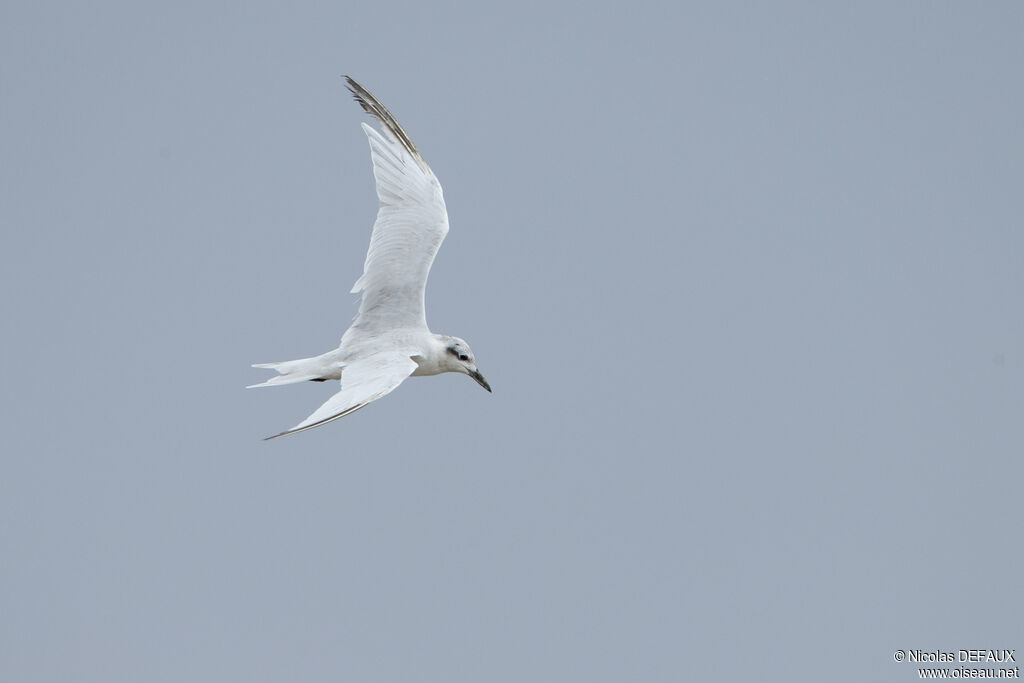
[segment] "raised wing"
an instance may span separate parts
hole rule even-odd
[[[389,351],[371,355],[345,365],[342,372],[341,389],[305,420],[290,429],[265,439],[268,440],[314,428],[345,416],[363,407],[389,393],[402,383],[418,366],[407,353]]]
[[[405,132],[384,106],[356,81],[346,76],[349,88],[363,109],[377,118],[381,125],[381,133],[362,123],[369,140],[373,167],[380,204],[364,266],[364,272],[352,289],[353,293],[363,292],[360,309],[350,331],[373,334],[377,330],[412,327],[427,329],[425,314],[425,288],[430,268],[448,229],[448,219],[440,183]]]

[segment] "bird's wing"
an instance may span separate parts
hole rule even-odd
[[[347,415],[363,407],[389,393],[402,383],[418,366],[408,353],[389,351],[375,354],[346,364],[342,372],[341,389],[305,420],[288,430],[267,438],[267,440],[317,427]]]
[[[363,292],[360,308],[352,327],[353,331],[371,334],[380,330],[416,327],[426,329],[424,296],[429,270],[448,229],[448,219],[440,183],[405,132],[384,106],[365,89],[351,78],[347,78],[348,86],[357,102],[381,124],[380,133],[363,122],[363,128],[369,139],[373,167],[380,204],[364,266],[364,272],[352,289],[353,293]]]

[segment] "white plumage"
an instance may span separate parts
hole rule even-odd
[[[362,294],[358,315],[342,337],[339,348],[312,358],[253,365],[278,371],[279,375],[253,387],[278,385],[306,381],[341,380],[341,389],[304,421],[272,438],[313,428],[344,416],[389,393],[409,376],[459,372],[469,375],[490,392],[489,385],[478,370],[468,343],[458,338],[430,333],[425,316],[425,286],[433,260],[449,229],[447,213],[440,183],[403,129],[381,103],[353,79],[345,77],[356,101],[382,124],[379,132],[363,122],[362,126],[369,139],[374,174],[380,204],[362,274],[351,291]]]

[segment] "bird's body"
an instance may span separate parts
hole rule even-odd
[[[341,380],[341,389],[303,422],[269,439],[309,429],[344,416],[389,393],[407,377],[459,372],[469,375],[490,392],[489,385],[478,370],[468,344],[459,338],[430,333],[425,316],[425,287],[431,264],[448,230],[448,218],[440,183],[400,125],[366,89],[348,77],[348,87],[362,107],[382,124],[380,132],[362,123],[369,140],[380,205],[363,271],[351,292],[362,292],[359,312],[337,348],[315,357],[275,363],[259,364],[253,366],[275,370],[280,374],[256,386],[272,386],[307,381]]]

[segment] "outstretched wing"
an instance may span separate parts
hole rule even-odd
[[[375,354],[346,364],[342,372],[341,389],[305,420],[288,430],[267,438],[268,440],[310,429],[343,417],[363,407],[389,393],[402,383],[418,366],[407,353],[390,351]]]
[[[425,288],[430,268],[448,229],[448,219],[440,183],[405,132],[384,106],[356,81],[346,76],[349,88],[358,103],[381,123],[380,133],[364,123],[363,128],[369,139],[373,167],[380,204],[364,266],[364,272],[352,289],[353,293],[362,292],[361,305],[351,331],[366,333],[397,328],[426,328],[425,309]]]

